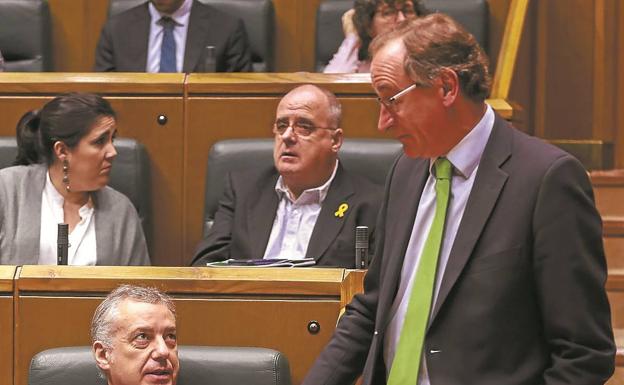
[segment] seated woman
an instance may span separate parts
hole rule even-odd
[[[330,62],[324,69],[323,73],[363,73],[370,72],[370,59],[368,55],[368,47],[373,38],[392,29],[402,21],[413,17],[426,15],[427,11],[420,0],[355,0],[353,8],[346,12],[342,17],[342,22],[345,38]]]
[[[0,264],[57,264],[57,223],[69,224],[68,264],[73,265],[150,265],[144,234],[136,211],[127,197],[107,186],[113,160],[117,154],[113,142],[116,132],[116,116],[109,103],[98,95],[73,93],[56,97],[40,110],[29,112],[22,117],[17,128],[18,155],[14,166],[0,170]]]

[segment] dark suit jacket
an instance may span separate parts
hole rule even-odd
[[[206,237],[199,243],[192,265],[204,265],[209,262],[226,260],[230,258],[241,259],[262,259],[266,249],[279,203],[275,188],[279,175],[274,166],[261,172],[255,171],[228,174],[224,194],[216,214],[214,223]],[[306,253],[306,257],[315,259],[317,265],[354,268],[355,227],[362,225],[369,226],[371,244],[374,237],[374,226],[381,202],[382,188],[364,178],[347,172],[340,165],[331,184],[312,233]],[[342,218],[334,215],[341,203],[348,203],[348,209]]]
[[[194,0],[190,14],[183,68],[183,73],[202,72],[206,45],[216,46],[217,64],[217,72],[236,72],[251,71],[251,53],[246,32],[242,21],[214,8]],[[147,2],[112,17],[103,28],[96,50],[96,58],[95,71],[102,72],[106,71],[127,72],[145,72],[146,68],[150,25],[151,20]]]
[[[615,350],[611,328],[609,306],[605,291],[606,268],[601,235],[601,220],[594,206],[592,189],[585,171],[578,161],[565,152],[515,130],[498,116],[480,162],[475,181],[452,249],[426,335],[424,353],[431,385],[476,384],[480,385],[603,384],[613,372]],[[365,292],[355,297],[342,318],[332,339],[304,381],[305,385],[346,384],[363,371],[364,384],[385,384],[386,372],[383,357],[384,335],[391,316],[390,309],[397,291],[404,257],[412,229],[418,204],[428,173],[428,160],[402,156],[394,165],[388,182],[377,229],[377,255],[365,279]]]

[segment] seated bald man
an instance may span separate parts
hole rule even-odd
[[[339,163],[338,154],[343,141],[343,131],[340,127],[341,106],[333,93],[312,85],[304,85],[291,90],[279,103],[273,128],[274,138],[274,166],[230,173],[226,177],[224,193],[215,216],[214,224],[198,246],[192,264],[199,266],[212,262],[233,259],[266,259],[281,258],[294,259],[313,258],[317,265],[350,268],[354,268],[355,226],[368,226],[371,232],[371,251],[375,223],[381,201],[382,189],[365,178],[349,172]]]
[[[155,289],[129,285],[122,285],[110,293],[95,311],[91,327],[93,353],[98,367],[107,380],[108,385],[145,385],[149,384],[176,385],[179,368],[177,343],[175,307],[171,298]]]

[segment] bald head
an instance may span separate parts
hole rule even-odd
[[[314,85],[306,84],[297,87],[288,92],[281,100],[278,108],[285,103],[293,102],[291,100],[309,101],[308,108],[313,104],[317,105],[314,107],[327,111],[327,123],[329,127],[340,127],[342,110],[340,103],[332,92]]]

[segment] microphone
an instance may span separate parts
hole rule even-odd
[[[57,265],[68,265],[68,249],[69,245],[68,240],[68,224],[64,223],[58,223],[57,242]]]
[[[355,239],[355,269],[367,269],[369,261],[369,241],[368,226],[357,226],[355,232],[356,230]]]

